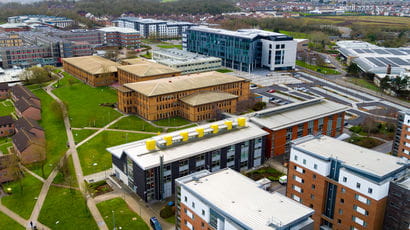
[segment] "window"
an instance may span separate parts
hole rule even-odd
[[[371,194],[372,194],[372,190],[373,192],[372,188],[368,188],[368,193]]]
[[[306,165],[306,159],[303,159],[303,164]]]
[[[315,165],[314,163],[314,169],[317,169],[318,168],[316,163]]]
[[[186,203],[187,201],[187,197],[185,195],[184,200]]]
[[[343,210],[341,209],[339,209],[338,212],[339,214],[343,214]]]
[[[196,203],[192,202],[192,208],[195,208],[195,204]]]
[[[312,185],[312,189],[314,190],[315,189],[315,185],[313,183]]]
[[[314,199],[314,195],[312,193],[310,196],[313,201]]]
[[[341,192],[344,193],[346,192],[346,189],[345,188],[341,188]]]
[[[314,173],[312,177],[314,178],[312,179],[316,179],[316,175]]]
[[[201,222],[201,227],[204,228],[205,226],[204,222]]]
[[[298,160],[298,156],[296,154],[294,157],[295,162],[296,161]]]
[[[336,220],[338,221],[338,224],[341,224],[341,219]]]
[[[205,210],[202,209],[202,215],[205,215]]]
[[[344,199],[342,197],[340,200],[340,203],[344,204],[342,203],[344,203]]]
[[[360,183],[356,183],[356,188],[359,188],[360,189],[361,184]]]
[[[347,177],[343,177],[343,182],[347,182]]]

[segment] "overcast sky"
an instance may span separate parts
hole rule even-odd
[[[29,3],[34,2],[41,1],[43,0],[0,0],[0,3],[16,2],[23,3]]]

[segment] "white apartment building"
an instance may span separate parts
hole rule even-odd
[[[177,206],[176,225],[176,229],[191,229],[240,230],[273,230],[277,229],[302,230],[313,229],[313,222],[310,217],[314,211],[278,193],[271,193],[263,189],[261,185],[243,175],[228,168],[212,173],[206,170],[194,173],[176,180],[176,202]]]

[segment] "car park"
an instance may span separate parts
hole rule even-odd
[[[271,93],[273,93],[277,91],[273,89],[272,89],[271,89],[266,92]]]

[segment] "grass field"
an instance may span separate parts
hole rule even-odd
[[[8,148],[12,146],[12,140],[11,138],[3,137],[4,138],[0,138],[0,155],[3,154],[8,154]]]
[[[296,60],[296,65],[312,70],[320,73],[327,74],[332,74],[337,75],[341,73],[337,71],[336,70],[324,67],[316,66],[317,65],[312,65],[299,60]]]
[[[280,30],[279,32],[283,34],[285,34],[289,36],[292,36],[293,38],[308,39],[309,39],[310,35],[309,37],[309,34],[304,33],[300,32],[294,32],[290,31]]]
[[[193,125],[189,125],[183,128],[170,128],[166,131],[168,132],[172,132],[175,131],[189,128],[197,126],[196,124],[191,124]]]
[[[73,136],[74,136],[74,140],[76,144],[80,143],[81,141],[85,139],[89,136],[96,132],[98,130],[87,129],[83,129],[81,130],[72,130]]]
[[[179,126],[191,124],[191,122],[183,118],[179,117],[174,117],[172,118],[164,119],[155,121],[152,123],[156,123],[154,124],[161,126],[178,127]]]
[[[113,222],[115,218],[115,225],[116,229],[129,229],[148,230],[150,229],[141,217],[134,212],[128,208],[128,206],[126,202],[120,198],[116,198],[109,200],[96,204],[109,229],[114,229],[114,225]]]
[[[11,115],[15,110],[15,109],[11,101],[12,100],[0,100],[0,116],[4,116]]]
[[[377,25],[381,26],[400,27],[410,27],[410,20],[405,17],[399,17],[379,16],[316,16],[312,17],[303,17],[304,20],[320,22],[324,24],[337,24],[343,26],[349,26],[354,24],[359,25]]]
[[[121,115],[121,114],[109,107],[102,106],[99,104],[108,103],[115,103],[117,100],[117,95],[113,89],[106,87],[93,88],[83,83],[77,79],[65,73],[65,77],[59,82],[59,87],[53,91],[59,98],[67,104],[67,105],[72,127],[87,127],[91,126],[102,127]]]
[[[56,109],[60,109],[60,106],[52,106],[53,103],[56,103],[53,98],[47,94],[44,90],[40,89],[36,90],[32,90],[34,94],[41,99],[42,109],[42,120],[39,122],[45,132],[46,140],[46,163],[44,167],[44,171],[45,177],[48,177],[52,170],[56,165],[61,156],[67,151],[67,139],[65,127],[62,119],[61,114],[55,112]],[[39,175],[42,176],[39,168],[30,168]]]
[[[74,187],[78,187],[77,178],[76,176],[72,158],[71,154],[67,159],[67,170],[68,172],[65,176],[60,170],[57,174],[53,181],[53,183],[57,184],[61,184],[70,186]]]
[[[1,229],[4,230],[21,230],[25,229],[25,228],[15,221],[1,212],[0,213],[0,221]]]
[[[84,175],[87,175],[99,172],[108,169],[112,167],[112,155],[106,151],[106,148],[113,146],[122,144],[151,137],[154,135],[144,134],[128,133],[112,131],[104,131],[96,136],[92,139],[78,148],[78,151],[80,160]]]
[[[112,129],[117,129],[132,130],[150,132],[163,132],[162,128],[158,128],[154,126],[153,126],[142,119],[138,117],[134,116],[127,116],[129,117],[125,117],[118,121],[109,128]]]
[[[358,78],[348,78],[347,80],[352,83],[368,89],[378,92],[380,92],[379,86],[378,88],[373,82],[370,82],[364,79]]]
[[[165,49],[169,49],[173,48],[182,49],[182,45],[178,45],[168,44],[170,45],[166,44],[168,45],[157,45],[157,47]]]
[[[79,191],[56,187],[50,187],[46,198],[40,213],[39,217],[39,221],[52,229],[80,229],[87,230],[98,229],[98,227],[88,210],[86,203],[82,195]]]
[[[36,178],[30,175],[31,174],[26,174],[24,178],[21,180],[22,188],[20,186],[20,182],[18,181],[7,183],[3,185],[4,189],[11,188],[12,195],[1,198],[2,204],[21,216],[27,220],[30,216],[32,211],[35,204],[43,183]]]
[[[222,73],[226,73],[233,72],[233,70],[227,69],[219,69],[215,71]]]

